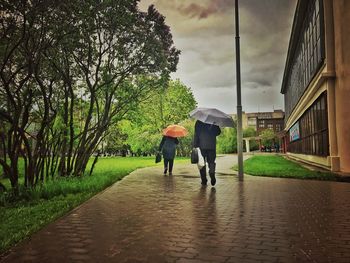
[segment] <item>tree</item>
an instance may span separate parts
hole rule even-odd
[[[179,124],[186,128],[189,133],[188,134],[186,137],[180,138],[180,143],[177,148],[177,154],[180,156],[190,156],[191,150],[192,152],[194,135],[195,120],[191,119],[187,119],[183,121]]]
[[[155,10],[154,6],[150,6],[147,13],[140,12],[137,8],[137,1],[128,1],[124,0],[122,5],[117,1],[108,1],[100,3],[95,1],[78,1],[79,5],[76,6],[76,11],[83,10],[84,14],[82,18],[83,23],[78,24],[82,32],[78,42],[72,47],[71,53],[78,70],[83,77],[79,79],[84,84],[87,95],[88,107],[85,117],[83,129],[79,135],[72,137],[78,139],[78,143],[73,155],[72,164],[67,163],[74,175],[79,175],[83,174],[89,158],[103,138],[110,125],[114,122],[121,119],[130,108],[131,104],[143,97],[152,89],[159,87],[159,85],[155,85],[155,81],[167,79],[170,72],[175,70],[179,53],[174,47],[169,27],[164,24],[164,17]],[[147,75],[152,77],[143,82],[139,82],[139,75]],[[61,159],[64,168],[65,158],[63,149]],[[153,85],[143,83],[153,81]],[[66,169],[61,169],[64,173]]]
[[[225,153],[223,154],[230,153],[236,153],[237,151],[237,132],[235,128],[221,128],[221,135],[218,136],[217,143],[217,151],[220,153]]]
[[[0,2],[0,56],[0,140],[1,144],[0,163],[6,176],[10,179],[13,188],[18,189],[18,162],[20,157],[24,159],[25,186],[33,186],[43,181],[45,177],[52,176],[58,171],[61,176],[81,176],[84,172],[89,158],[107,134],[108,128],[118,122],[131,109],[145,99],[150,91],[160,89],[169,78],[169,74],[175,70],[180,52],[175,48],[169,28],[164,21],[164,17],[151,5],[146,12],[141,12],[137,6],[138,0],[119,0],[101,1],[87,0],[55,1],[51,0],[15,1],[5,0]]]
[[[272,129],[266,129],[261,132],[260,136],[262,139],[262,144],[269,147],[273,146],[274,143],[277,137],[276,136],[276,135]]]
[[[24,172],[25,178],[25,184],[33,185],[35,180],[44,179],[41,175],[45,165],[41,156],[45,154],[45,148],[46,128],[53,122],[56,113],[53,107],[53,100],[55,91],[54,86],[57,81],[56,77],[46,67],[44,54],[60,39],[60,33],[54,36],[52,29],[54,23],[58,23],[56,5],[55,1],[4,1],[0,2],[0,33],[0,102],[0,120],[2,124],[0,130],[0,136],[2,143],[0,162],[6,177],[10,179],[13,188],[17,193],[18,183],[18,162],[20,157],[24,157],[25,168]],[[33,121],[38,125],[34,134],[31,129]],[[45,80],[41,78],[43,71],[47,72]],[[44,118],[36,118],[41,115]],[[35,138],[36,144],[32,143]]]
[[[256,130],[252,127],[249,127],[243,130],[243,136],[244,138],[251,137],[256,137],[257,135],[257,134]],[[255,140],[250,140],[250,150],[257,150],[259,149],[259,145],[257,141]],[[243,144],[243,145],[245,149],[245,144]]]
[[[141,153],[145,152],[150,153],[154,153],[157,149],[161,138],[162,130],[171,124],[182,124],[191,130],[190,125],[191,122],[187,121],[190,112],[197,106],[192,91],[178,80],[170,81],[167,86],[163,86],[159,92],[150,93],[149,99],[142,102],[131,112],[127,116],[128,121],[122,122],[121,127],[124,133],[126,133],[128,138],[127,142],[130,146],[132,151],[136,153]],[[184,155],[189,153],[191,142],[191,138],[194,134],[190,134],[185,138],[181,139],[180,153]]]

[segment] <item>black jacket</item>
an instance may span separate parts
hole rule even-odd
[[[171,160],[175,158],[176,146],[179,142],[177,138],[170,137],[166,136],[163,136],[162,140],[159,146],[159,151],[163,150],[162,151],[163,157],[165,159]]]
[[[215,150],[216,148],[216,136],[220,135],[221,131],[219,127],[216,125],[204,123],[198,120],[197,121],[195,125],[194,143],[194,147],[199,147],[202,151],[202,149],[207,150]]]

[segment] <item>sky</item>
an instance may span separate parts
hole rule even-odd
[[[170,26],[176,48],[182,51],[176,73],[171,74],[173,79],[177,78],[187,86],[191,88],[196,99],[199,107],[207,107],[216,108],[230,114],[236,112],[237,103],[236,90],[235,44],[234,17],[234,0],[142,0],[139,4],[141,10],[146,10],[150,4],[154,4],[156,8],[166,19],[166,24]],[[253,112],[272,111],[276,109],[284,109],[283,96],[280,92],[294,13],[296,5],[296,0],[239,0],[241,64],[242,94],[242,109],[246,112]]]

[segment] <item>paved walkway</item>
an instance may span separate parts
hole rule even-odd
[[[238,182],[230,169],[236,157],[226,156],[218,159],[218,180],[215,189],[210,186],[201,188],[195,165],[175,165],[174,177],[162,176],[160,167],[143,169],[136,171],[62,218],[46,227],[18,246],[5,258],[0,262],[185,262],[350,262],[350,184],[344,183],[256,177],[246,176],[243,183]]]

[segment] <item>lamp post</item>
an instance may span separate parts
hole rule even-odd
[[[236,56],[236,71],[237,93],[237,140],[238,162],[238,175],[239,181],[243,181],[243,144],[242,121],[242,116],[241,93],[241,80],[240,57],[240,47],[239,24],[238,0],[235,0],[235,28],[236,34],[235,38]]]

